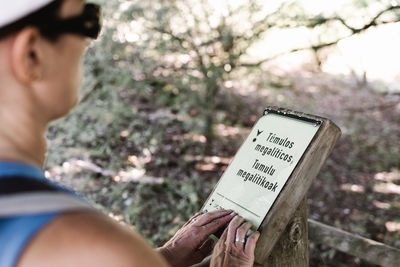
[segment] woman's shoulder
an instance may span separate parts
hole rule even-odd
[[[3,238],[4,249],[0,245],[0,254],[7,251],[8,264],[3,264],[0,260],[1,266],[18,266],[166,266],[162,258],[134,231],[117,223],[105,215],[93,209],[87,201],[71,190],[46,179],[42,171],[29,165],[11,162],[0,162],[0,239]]]
[[[99,212],[91,211],[81,211],[79,212],[72,212],[63,214],[54,219],[35,236],[27,246],[20,259],[18,266],[129,266],[168,266],[165,262],[140,235],[128,228],[123,226],[104,215]]]

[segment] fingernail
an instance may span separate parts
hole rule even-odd
[[[232,216],[236,215],[237,214],[233,211],[230,211],[232,212],[227,215]]]

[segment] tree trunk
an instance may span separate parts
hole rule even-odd
[[[203,100],[204,125],[203,132],[203,133],[207,139],[207,143],[206,150],[207,150],[207,152],[211,145],[214,138],[214,123],[216,107],[216,97],[218,93],[219,89],[219,88],[215,79],[207,84],[207,87],[205,96]]]

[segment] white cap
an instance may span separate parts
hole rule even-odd
[[[0,8],[0,28],[7,25],[12,23],[36,11],[45,6],[55,0],[2,0]]]

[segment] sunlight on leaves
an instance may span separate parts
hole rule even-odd
[[[354,192],[361,193],[365,192],[365,187],[361,185],[353,184],[342,184],[340,188],[341,188],[341,190],[345,191],[349,191]]]
[[[390,194],[400,194],[400,186],[393,183],[381,183],[374,186],[374,191],[379,193]]]
[[[400,234],[400,222],[396,222],[390,221],[385,223],[386,229],[390,232],[399,232]]]

